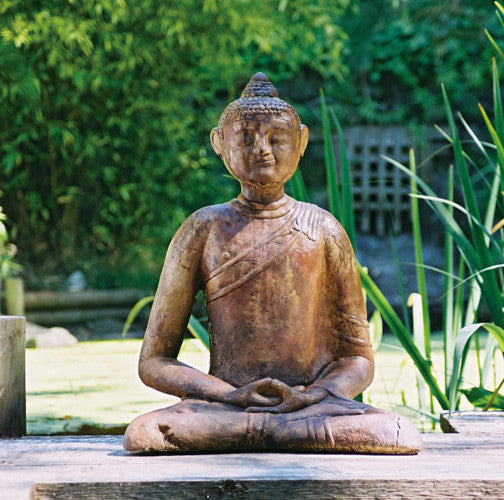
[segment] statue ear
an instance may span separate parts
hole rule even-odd
[[[303,156],[306,148],[307,146],[309,135],[308,127],[306,125],[302,124],[301,124],[299,128],[300,134],[300,156]]]
[[[223,152],[222,149],[222,140],[220,132],[220,129],[216,127],[211,130],[210,137],[211,142],[213,149],[217,155],[221,157]]]

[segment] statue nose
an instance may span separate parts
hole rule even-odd
[[[263,135],[258,135],[255,137],[254,144],[254,148],[253,153],[259,155],[267,155],[271,153],[271,149],[269,144],[265,136]]]

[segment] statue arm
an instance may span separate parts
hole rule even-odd
[[[305,390],[310,393],[317,394],[325,390],[330,394],[341,395],[349,398],[353,398],[364,390],[371,383],[374,373],[374,359],[369,334],[369,328],[366,318],[366,311],[356,259],[348,237],[338,222],[332,218],[325,221],[326,231],[325,243],[327,271],[331,288],[328,292],[332,305],[332,323],[334,338],[338,340],[334,344],[334,359],[322,372],[314,383]]]
[[[139,374],[142,381],[147,385],[162,392],[183,398],[188,397],[217,401],[221,401],[227,393],[234,390],[233,386],[221,380],[182,363],[176,359],[181,346],[196,294],[201,286],[201,259],[208,232],[209,223],[198,212],[185,221],[174,237],[169,247],[151,312],[139,360]]]

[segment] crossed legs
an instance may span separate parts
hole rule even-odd
[[[330,396],[319,403],[292,413],[274,414],[268,412],[252,413],[231,405],[188,399],[169,407],[151,412],[138,417],[129,425],[124,437],[123,444],[126,450],[137,452],[205,452],[230,451],[312,451],[397,454],[417,454],[422,448],[422,441],[419,432],[408,419],[387,411],[379,410],[358,402],[336,398]]]

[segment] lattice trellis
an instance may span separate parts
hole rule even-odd
[[[352,168],[354,203],[358,230],[365,233],[373,232],[379,236],[387,234],[391,222],[395,233],[402,231],[408,223],[410,210],[409,185],[409,177],[380,156],[385,155],[405,165],[409,165],[409,149],[414,146],[410,135],[405,127],[393,126],[354,126],[344,129],[344,136],[346,141],[348,158]]]

